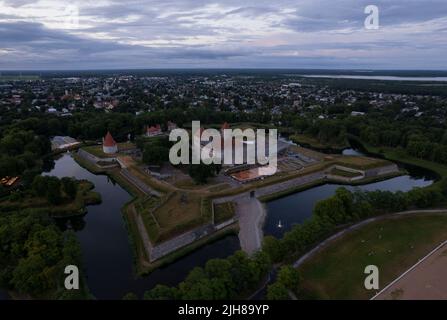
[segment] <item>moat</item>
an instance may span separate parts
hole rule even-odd
[[[57,223],[62,228],[73,228],[76,232],[82,248],[83,256],[83,263],[90,291],[97,299],[121,299],[127,292],[134,292],[141,298],[144,292],[158,284],[175,285],[182,281],[195,266],[203,266],[209,259],[227,257],[240,248],[238,236],[228,236],[200,248],[167,266],[156,270],[146,277],[142,278],[136,278],[134,270],[134,259],[125,222],[121,213],[121,208],[132,198],[127,192],[106,175],[95,175],[82,167],[74,161],[70,154],[65,154],[55,161],[54,168],[43,174],[61,177],[68,176],[80,179],[87,179],[95,184],[95,191],[101,194],[103,201],[100,205],[91,206],[87,207],[88,212],[85,216],[66,219],[58,219]],[[264,228],[264,234],[280,237],[295,224],[300,223],[311,216],[313,207],[318,201],[331,196],[340,185],[334,184],[325,184],[266,203],[267,213]],[[382,181],[356,187],[344,186],[350,189],[358,188],[364,190],[407,191],[415,187],[423,187],[432,184],[436,178],[429,173],[416,168],[405,167],[409,174]],[[363,155],[352,148],[343,152],[348,155]]]
[[[229,236],[205,246],[163,268],[158,269],[145,278],[136,278],[133,268],[134,263],[132,249],[130,245],[125,222],[121,213],[121,208],[132,198],[127,192],[106,175],[95,175],[77,164],[69,154],[65,154],[60,158],[56,160],[54,168],[45,174],[59,177],[72,176],[78,179],[87,179],[95,184],[95,191],[100,193],[103,200],[101,204],[87,207],[88,212],[85,216],[58,220],[58,224],[63,228],[69,227],[75,230],[81,245],[83,254],[83,262],[90,291],[97,299],[121,299],[127,292],[134,292],[141,298],[143,293],[158,284],[174,285],[183,280],[192,269],[197,266],[203,266],[209,259],[226,257],[239,249],[239,242],[237,236]]]

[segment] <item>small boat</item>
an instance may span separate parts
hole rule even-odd
[[[282,228],[283,226],[281,222],[281,220],[279,220],[279,222],[277,226],[278,228]]]

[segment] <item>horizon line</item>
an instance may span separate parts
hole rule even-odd
[[[124,68],[118,67],[118,68],[76,69],[0,69],[0,73],[5,72],[77,72],[100,71],[173,71],[177,70],[184,71],[192,71],[196,70],[200,71],[226,70],[234,71],[232,70],[265,71],[274,71],[278,70],[285,71],[305,71],[309,70],[326,71],[354,71],[358,72],[383,71],[402,71],[425,72],[447,72],[447,69],[405,69],[401,68],[395,69],[385,69],[375,68],[371,69],[365,68],[297,68],[275,67],[227,67],[205,68],[180,67],[174,68],[175,67],[151,68]]]

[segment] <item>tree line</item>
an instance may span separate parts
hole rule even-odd
[[[267,299],[289,299],[294,295],[299,298],[303,291],[300,287],[301,280],[298,272],[288,264],[294,261],[309,250],[315,244],[332,234],[341,226],[355,223],[373,216],[417,208],[426,208],[444,204],[447,200],[447,183],[442,183],[442,190],[435,188],[415,188],[408,192],[372,191],[350,191],[345,188],[338,188],[333,196],[327,199],[319,201],[314,208],[313,215],[303,223],[295,226],[280,239],[270,236],[266,236],[263,241],[262,249],[251,258],[241,251],[225,259],[212,259],[207,262],[204,268],[197,267],[192,270],[183,282],[174,287],[159,285],[145,293],[144,299],[231,299],[244,298],[254,291],[266,278],[273,264],[283,264],[278,273],[277,280],[272,284],[268,286]],[[136,299],[136,294],[130,293],[123,298],[130,299]]]
[[[82,277],[79,290],[66,290],[64,286],[65,275],[64,270],[67,265],[81,266],[81,249],[73,231],[62,232],[45,212],[35,209],[28,209],[23,211],[4,213],[0,217],[0,266],[0,287],[26,297],[52,299],[79,299],[88,298],[88,291]],[[82,276],[82,268],[80,272]]]

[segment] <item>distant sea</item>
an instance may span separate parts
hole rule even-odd
[[[123,69],[101,70],[40,70],[4,71],[0,70],[0,80],[8,81],[13,80],[33,80],[33,78],[59,78],[82,77],[111,77],[123,75],[129,75],[153,77],[184,76],[204,76],[208,77],[213,76],[273,76],[325,78],[356,79],[416,81],[439,81],[437,82],[447,81],[447,70],[375,70],[331,69],[239,69],[228,69]]]
[[[427,82],[432,81],[443,82],[447,82],[447,77],[415,77],[393,76],[368,76],[358,75],[360,76],[352,75],[302,75],[303,77],[314,78],[324,78],[347,79],[371,80],[397,81],[422,81]]]

